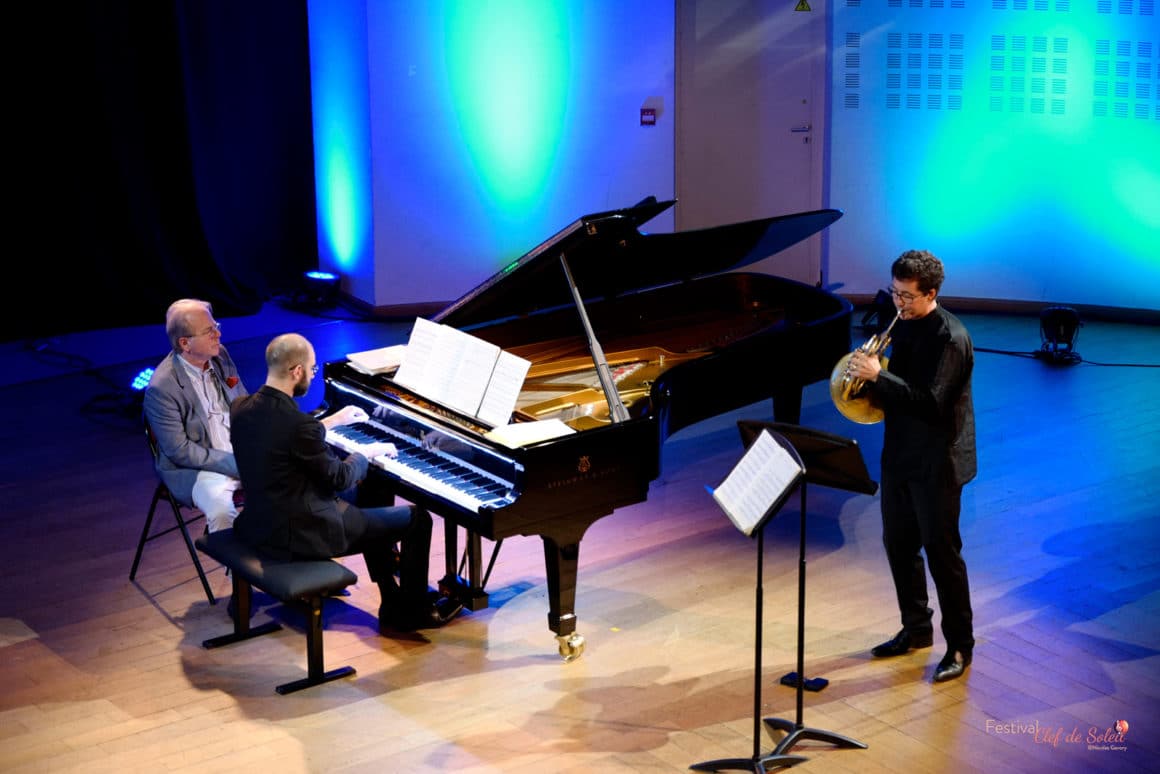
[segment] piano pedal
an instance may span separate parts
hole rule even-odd
[[[468,611],[473,612],[487,608],[489,603],[489,594],[481,588],[474,588],[460,576],[446,576],[438,582],[438,587],[441,594],[454,598]]]

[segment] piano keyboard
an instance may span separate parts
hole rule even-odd
[[[396,458],[382,455],[371,460],[373,464],[414,486],[443,498],[477,514],[484,505],[497,509],[515,502],[512,483],[500,479],[462,460],[433,449],[427,449],[409,437],[369,420],[327,429],[326,442],[346,452],[362,452],[366,445],[382,442],[393,442],[398,452]]]

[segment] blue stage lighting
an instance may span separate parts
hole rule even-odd
[[[154,368],[148,367],[139,372],[132,381],[130,386],[133,391],[142,391],[147,387],[154,372]]]

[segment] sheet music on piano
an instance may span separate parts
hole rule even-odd
[[[528,360],[501,350],[497,358],[489,381],[476,414],[482,421],[494,426],[502,426],[508,423],[519,397],[522,386],[531,364]]]
[[[497,346],[457,329],[417,317],[394,379],[399,384],[458,411],[475,417],[492,426],[508,425],[531,361],[504,351]]]
[[[388,373],[396,370],[400,364],[405,346],[400,344],[366,351],[347,354],[347,360],[351,366],[360,372],[369,375]]]

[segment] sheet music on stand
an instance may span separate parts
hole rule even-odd
[[[417,317],[394,379],[398,383],[447,406],[477,418],[493,426],[506,425],[511,416],[531,362],[505,351],[500,347],[457,329]]]
[[[805,468],[786,442],[773,436],[767,431],[762,431],[724,481],[714,490],[710,490],[715,501],[740,531],[751,537],[756,529],[760,527],[776,505],[780,504],[805,472]]]
[[[694,764],[688,768],[698,771],[748,770],[758,774],[764,774],[773,768],[796,765],[807,760],[804,756],[779,754],[761,755],[761,720],[764,528],[766,523],[783,505],[796,485],[804,479],[805,468],[794,447],[779,434],[762,431],[722,483],[714,490],[710,489],[713,498],[737,528],[749,537],[755,537],[756,550],[755,619],[754,639],[753,752],[749,758],[722,758]]]

